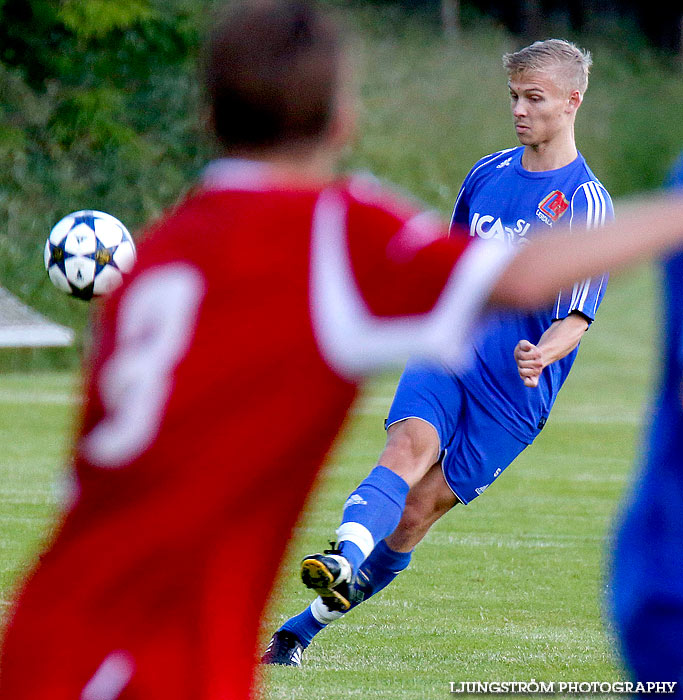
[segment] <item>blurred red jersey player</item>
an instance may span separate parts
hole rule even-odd
[[[503,252],[442,238],[447,231],[370,182],[333,180],[334,160],[351,133],[351,101],[343,90],[344,62],[338,35],[326,17],[308,3],[288,0],[239,6],[218,24],[208,51],[206,75],[213,125],[228,158],[209,165],[196,191],[145,236],[133,275],[101,309],[89,364],[84,416],[75,448],[75,495],[58,534],[22,589],[11,612],[2,654],[0,697],[4,700],[224,700],[248,698],[253,680],[258,623],[288,538],[319,467],[353,399],[361,374],[416,350],[456,362],[472,321],[484,303],[540,304],[554,296],[556,285],[601,270],[600,239],[590,235],[591,253],[577,256],[577,235],[525,247],[509,265]],[[644,247],[634,235],[631,257]]]

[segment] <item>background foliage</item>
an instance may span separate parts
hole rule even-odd
[[[61,0],[0,0],[0,161],[0,283],[49,316],[81,331],[87,326],[88,306],[57,293],[42,270],[42,248],[49,229],[59,218],[76,209],[93,208],[111,212],[136,232],[184,193],[213,151],[205,132],[197,74],[198,47],[214,3],[185,0]],[[398,184],[448,215],[460,182],[473,162],[485,154],[515,144],[499,56],[521,42],[486,16],[466,11],[464,29],[456,41],[443,38],[434,15],[405,12],[400,3],[349,3],[338,1],[340,18],[355,32],[354,54],[359,57],[361,122],[358,141],[345,157],[344,167],[368,169]],[[594,52],[595,63],[592,82],[578,120],[577,141],[589,163],[615,197],[658,186],[683,141],[683,122],[680,118],[683,90],[674,58],[653,52],[631,28],[612,23],[609,34],[570,36]],[[75,351],[27,353],[35,361],[59,365],[76,363],[79,349]]]

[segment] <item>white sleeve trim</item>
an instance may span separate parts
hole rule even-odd
[[[454,268],[435,306],[429,313],[413,316],[378,318],[370,312],[354,277],[349,257],[346,228],[346,205],[339,194],[329,190],[321,194],[315,207],[312,230],[310,282],[310,298],[313,327],[321,354],[332,369],[342,376],[352,379],[366,373],[403,362],[412,354],[442,360],[454,366],[465,359],[467,344],[475,321],[486,302],[496,280],[515,252],[513,248],[488,241],[476,241],[468,247]]]
[[[575,199],[578,193],[582,193],[586,200],[586,218],[584,224],[587,229],[593,229],[604,225],[607,211],[607,204],[603,194],[604,188],[597,182],[590,180],[578,186],[572,195],[571,202],[570,229],[574,224],[575,213],[574,209]],[[595,303],[589,310],[585,306],[593,279],[587,278],[574,284],[568,314],[578,311],[594,318],[597,308],[597,302],[604,280],[604,275],[601,279]],[[555,316],[559,318],[561,297],[561,292],[555,308]]]

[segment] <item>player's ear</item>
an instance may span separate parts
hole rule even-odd
[[[571,112],[576,112],[581,104],[583,99],[581,92],[576,89],[571,91],[567,100],[567,106],[566,111]]]
[[[328,127],[327,140],[334,150],[340,151],[353,140],[356,132],[358,107],[357,100],[357,94],[354,80],[351,74],[343,71],[341,83],[336,96],[334,110]]]
[[[216,131],[215,126],[215,122],[213,109],[207,104],[203,104],[200,109],[200,123],[204,125],[205,132],[211,135],[211,136],[215,136]]]

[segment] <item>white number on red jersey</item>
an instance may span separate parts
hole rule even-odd
[[[115,468],[128,464],[138,457],[151,445],[158,433],[172,385],[172,374],[189,347],[194,332],[198,310],[204,293],[204,282],[200,272],[187,264],[175,263],[148,270],[132,283],[122,299],[118,311],[114,352],[99,371],[97,386],[105,412],[104,417],[84,439],[82,446],[85,455],[96,467]]]

